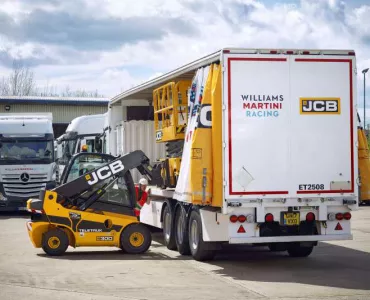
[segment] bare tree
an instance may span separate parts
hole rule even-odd
[[[35,91],[35,87],[34,74],[32,70],[31,70],[22,63],[22,61],[14,60],[13,62],[13,66],[11,74],[7,78],[3,78],[0,83],[0,92],[2,95],[21,96],[28,96],[32,95]]]
[[[88,97],[95,98],[104,97],[104,95],[99,94],[98,90],[92,91],[87,91],[83,89],[71,90],[69,86],[66,86],[64,90],[59,94],[57,86],[50,86],[48,81],[46,86],[41,88],[36,86],[34,78],[34,73],[31,69],[27,67],[19,60],[13,60],[13,67],[11,73],[8,77],[3,77],[0,81],[0,95],[13,96],[40,96],[83,97]]]

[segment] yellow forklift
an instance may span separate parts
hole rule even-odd
[[[43,249],[45,253],[52,256],[61,255],[67,250],[68,246],[74,247],[95,246],[109,246],[121,248],[124,252],[134,254],[144,253],[149,249],[152,240],[150,230],[139,222],[134,213],[137,199],[134,183],[130,171],[135,168],[143,175],[151,179],[152,173],[148,158],[142,151],[138,150],[119,157],[115,157],[107,154],[82,152],[77,154],[72,157],[63,174],[60,185],[52,189],[41,190],[39,199],[29,199],[27,203],[28,210],[31,214],[31,220],[27,221],[27,226],[29,237],[34,247]]]

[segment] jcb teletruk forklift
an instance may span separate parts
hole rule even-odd
[[[40,192],[40,199],[29,199],[26,206],[31,213],[31,220],[27,222],[28,233],[32,243],[37,248],[41,247],[49,255],[61,255],[67,250],[68,246],[76,247],[87,246],[113,246],[121,248],[125,252],[135,254],[147,252],[152,242],[150,231],[144,225],[140,224],[133,210],[137,201],[134,183],[129,169],[137,168],[140,173],[147,176],[151,179],[152,173],[147,156],[141,151],[135,151],[118,158],[110,155],[97,153],[80,153],[73,156],[64,172],[59,186],[51,190],[47,188]]]

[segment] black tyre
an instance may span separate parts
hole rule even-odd
[[[188,221],[185,208],[181,205],[178,205],[176,209],[175,218],[175,224],[174,228],[175,228],[174,232],[176,244],[178,252],[182,255],[188,255],[191,253],[190,250],[189,242],[188,225]]]
[[[50,255],[51,256],[59,256],[65,253],[69,245],[69,241],[68,236],[65,231],[64,231],[60,229],[53,229],[48,231],[43,235],[42,240],[42,248],[46,254]]]
[[[292,245],[288,247],[287,251],[290,257],[307,257],[312,253],[313,249],[314,246],[304,247],[303,247],[298,244],[292,244]]]
[[[140,254],[144,253],[148,250],[151,245],[152,241],[152,237],[150,232],[148,228],[144,225],[140,223],[134,223],[136,224],[129,225],[122,231],[121,236],[121,249],[125,252],[131,254]]]
[[[287,250],[287,246],[283,243],[270,243],[268,246],[269,250],[272,252],[282,252]]]
[[[173,216],[171,209],[169,204],[167,204],[164,209],[163,214],[163,232],[164,242],[166,246],[169,250],[176,250],[177,248],[174,233],[174,228],[172,220]]]
[[[212,260],[216,254],[214,250],[207,249],[207,244],[203,241],[202,234],[202,226],[201,217],[198,211],[194,210],[190,213],[189,224],[189,244],[191,253],[194,259],[198,261],[203,261]]]

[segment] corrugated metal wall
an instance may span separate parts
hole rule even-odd
[[[155,136],[154,121],[137,121],[133,120],[133,121],[120,122],[119,126],[116,128],[117,140],[117,150],[119,154],[126,153],[136,150],[141,150],[149,157],[151,165],[155,161],[166,156],[165,145],[164,143],[156,143]],[[136,169],[131,171],[134,181],[134,182],[138,182],[141,175]]]
[[[36,112],[51,112],[53,115],[53,123],[69,123],[73,119],[80,116],[84,115],[95,114],[101,114],[107,112],[108,106],[92,106],[88,105],[84,106],[71,105],[65,104],[55,105],[31,104],[10,104],[10,111],[5,111],[5,105],[0,105],[0,113],[13,113]]]

